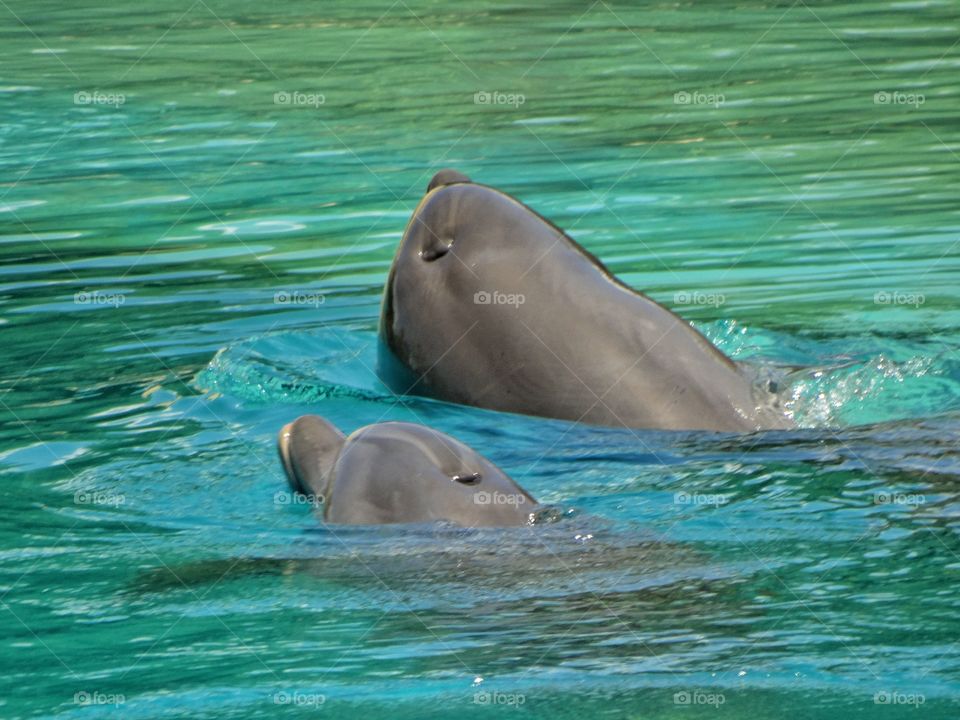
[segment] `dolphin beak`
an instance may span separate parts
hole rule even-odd
[[[427,193],[442,186],[453,184],[470,183],[471,179],[463,173],[450,168],[446,168],[441,170],[434,175],[427,187]]]
[[[289,483],[294,492],[303,493],[304,491],[300,482],[294,471],[290,457],[289,447],[293,423],[289,423],[282,428],[278,436],[278,451]]]

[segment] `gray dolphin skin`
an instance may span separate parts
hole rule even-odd
[[[324,418],[306,414],[282,428],[278,440],[279,454],[290,485],[295,492],[324,498],[324,520],[330,523],[360,524],[422,523],[445,520],[467,527],[503,527],[530,524],[537,505],[536,501],[495,465],[464,444],[447,435],[423,425],[400,422],[388,422],[366,426],[346,436]]]
[[[379,373],[396,392],[423,394],[449,401],[496,410],[577,421],[597,425],[678,430],[691,429],[741,432],[793,426],[768,393],[755,388],[748,374],[675,313],[615,279],[598,260],[550,222],[509,195],[475,182],[456,170],[443,170],[434,177],[408,224],[390,270],[382,305]]]

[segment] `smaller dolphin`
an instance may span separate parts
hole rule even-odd
[[[487,526],[517,526],[531,523],[537,502],[500,469],[469,447],[447,435],[422,425],[402,422],[379,423],[361,428],[347,436],[325,419],[315,415],[304,415],[282,428],[278,440],[279,454],[291,488],[298,493],[323,499],[325,521],[331,523],[368,524],[417,523],[447,521],[468,527]]]

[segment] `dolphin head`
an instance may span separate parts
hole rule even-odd
[[[491,384],[475,371],[485,367],[491,336],[504,332],[529,333],[515,318],[523,317],[526,324],[536,325],[538,320],[520,305],[528,297],[553,297],[574,292],[572,288],[557,287],[548,269],[574,252],[564,235],[523,204],[496,189],[470,181],[467,176],[453,170],[442,170],[432,179],[422,200],[414,211],[398,247],[385,286],[381,312],[379,369],[382,378],[397,392],[433,395],[474,405],[473,394],[464,390],[464,383]]]
[[[388,422],[365,427],[350,435],[338,459],[325,513],[328,521],[358,524],[448,521],[467,527],[522,525],[528,523],[536,505],[535,500],[494,464],[466,445],[443,433],[422,425],[399,422]]]

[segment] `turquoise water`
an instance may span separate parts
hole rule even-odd
[[[960,13],[956,2],[621,4],[386,3],[116,2],[0,2],[0,359],[0,464],[6,509],[0,529],[1,717],[430,717],[817,718],[957,717],[960,698],[960,504],[960,310],[960,125],[957,121]],[[564,228],[626,281],[689,318],[729,355],[779,366],[787,375],[783,398],[802,429],[742,437],[584,427],[390,395],[373,374],[380,291],[406,221],[435,169],[447,165],[515,195]],[[468,532],[440,528],[324,529],[307,506],[291,503],[273,445],[279,426],[305,411],[320,413],[347,430],[386,418],[426,422],[454,435],[497,462],[559,517],[536,530]]]

